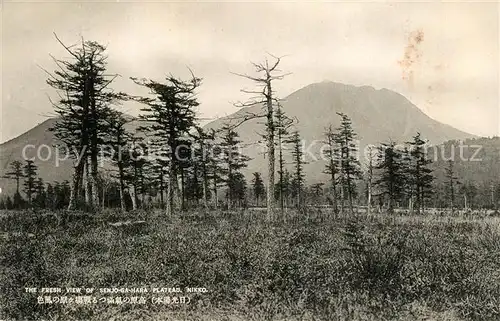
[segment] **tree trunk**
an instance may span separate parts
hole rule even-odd
[[[125,212],[126,209],[125,204],[124,193],[125,195],[124,191],[124,187],[122,185],[120,188],[120,208],[122,212]]]
[[[218,198],[217,183],[215,178],[214,177],[213,186],[214,201],[215,209],[219,208],[218,207]]]
[[[371,181],[369,181],[368,187],[368,191],[367,208],[367,214],[370,215],[371,213],[372,194],[372,190]]]
[[[342,175],[340,190],[341,193],[340,198],[341,198],[340,200],[341,204],[340,209],[340,213],[344,213],[344,209],[345,205],[344,201],[345,199],[345,190],[344,186],[345,186],[344,178],[343,174],[340,175]]]
[[[72,210],[76,209],[77,204],[79,196],[78,192],[80,188],[80,184],[82,180],[84,165],[85,164],[82,158],[80,160],[76,166],[74,167],[74,171],[70,187],[70,195],[68,207],[68,210]]]
[[[174,201],[174,209],[179,210],[181,209],[182,203],[182,199],[181,201],[182,195],[181,191],[179,187],[179,182],[177,174],[176,174],[173,181],[173,185]]]
[[[176,175],[174,166],[171,161],[169,165],[169,170],[167,192],[167,216],[171,217],[178,202],[176,198],[177,198],[178,194],[178,188],[177,175]]]
[[[91,57],[90,64],[90,74],[88,75],[89,87],[88,86],[89,94],[90,110],[91,114],[90,139],[91,147],[90,152],[91,166],[91,170],[92,202],[92,207],[98,208],[99,203],[98,184],[98,120],[96,96],[95,87],[95,67],[94,63]]]
[[[208,209],[208,178],[207,171],[206,158],[205,160],[206,154],[205,145],[202,139],[201,144],[201,151],[203,160],[202,162],[203,184],[202,188],[203,198],[203,205],[205,209]]]
[[[300,186],[297,186],[296,204],[297,209],[300,209],[301,205],[300,190],[301,190]]]
[[[164,206],[164,183],[163,176],[163,172],[161,169],[160,174],[160,206],[163,210]]]
[[[97,208],[100,202],[99,200],[98,179],[97,153],[96,155],[91,156],[91,173],[90,178],[91,182],[92,202],[91,206]]]
[[[208,188],[207,184],[208,184],[206,176],[206,174],[205,173],[203,180],[203,187],[202,191],[203,195],[203,207],[206,209],[208,209]]]
[[[129,193],[131,198],[132,204],[132,208],[134,211],[137,210],[137,201],[136,188],[136,184],[134,183],[129,186]]]
[[[334,212],[335,214],[338,210],[337,201],[337,194],[336,181],[335,174],[333,171],[333,166],[332,169],[331,177],[332,195],[332,204]]]
[[[394,212],[394,199],[393,195],[390,195],[389,199],[388,208],[388,213],[393,214]]]
[[[105,208],[105,202],[106,188],[105,184],[103,184],[102,189],[102,198],[101,203],[102,201],[102,210],[106,209]]]
[[[119,179],[120,197],[120,207],[122,212],[125,212],[126,210],[126,205],[124,196],[125,192],[124,193],[125,188],[124,183],[124,179],[123,166],[121,162],[121,160],[118,164],[119,175]]]
[[[185,211],[186,207],[185,200],[185,173],[184,168],[181,167],[180,169],[181,179],[181,189],[180,193],[181,199],[181,211]]]
[[[284,163],[282,149],[282,138],[281,131],[279,131],[278,138],[279,158],[279,196],[281,215],[283,219],[284,220],[285,220],[284,207],[284,194],[283,177]]]
[[[228,184],[227,205],[227,209],[229,212],[232,208],[233,196],[233,180],[231,168],[231,164],[229,164],[228,169],[229,170],[228,175]],[[232,151],[230,151],[229,154],[230,155],[232,154]],[[231,155],[230,157],[229,155],[229,159],[231,159]],[[231,162],[231,160],[228,161]]]
[[[420,211],[419,213],[425,214],[425,207],[424,192],[423,188],[421,188],[420,201]]]
[[[351,214],[354,214],[353,203],[352,183],[350,178],[349,177],[347,182],[348,194],[348,198],[349,206]]]
[[[267,83],[267,94],[266,98],[267,112],[267,137],[268,159],[268,179],[267,202],[267,215],[266,219],[269,221],[273,220],[274,216],[275,200],[274,196],[275,182],[275,151],[274,136],[275,132],[274,125],[274,115],[272,94],[271,79]]]
[[[491,201],[491,205],[493,209],[496,208],[495,203],[494,186],[492,182],[491,184],[490,195]]]
[[[454,190],[453,181],[451,181],[450,184],[450,192],[451,212],[454,213],[454,205],[455,199]]]
[[[367,214],[370,215],[371,213],[372,194],[372,190],[373,170],[373,155],[371,147],[369,150],[368,179],[368,190],[367,209]]]
[[[167,195],[166,210],[166,214],[168,217],[172,217],[173,213],[174,200],[173,199],[173,190],[172,173],[170,173],[169,176],[167,188]]]
[[[88,158],[86,156],[85,160],[84,171],[84,175],[83,179],[85,191],[85,205],[88,207],[92,207],[92,201],[90,193],[92,188],[90,179],[89,166]]]

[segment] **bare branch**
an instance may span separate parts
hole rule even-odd
[[[250,112],[246,112],[245,114],[237,117],[228,117],[227,119],[231,121],[236,120],[238,121],[235,123],[229,123],[227,124],[228,128],[233,129],[237,128],[238,127],[244,123],[250,120],[259,118],[263,118],[267,116],[266,114],[258,114]]]
[[[69,46],[69,47],[64,44],[60,39],[54,31],[53,33],[57,41],[64,47],[67,52],[71,54],[71,55],[77,59],[79,58],[72,50],[71,52],[71,48],[75,46]]]

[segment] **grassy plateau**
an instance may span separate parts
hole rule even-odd
[[[261,213],[248,211],[232,212],[192,212],[169,218],[159,211],[139,212],[123,214],[109,210],[98,213],[25,211],[2,212],[0,223],[0,320],[329,320],[500,320],[500,219],[463,216],[363,214],[333,216],[317,209],[305,214],[291,213],[286,221],[267,223]],[[88,287],[99,288],[122,287],[204,287],[208,293],[189,293],[190,304],[155,304],[149,300],[144,304],[38,304],[36,294],[24,292],[26,287]],[[143,224],[109,225],[109,223],[142,220]]]

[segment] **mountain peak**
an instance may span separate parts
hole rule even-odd
[[[432,143],[440,143],[453,139],[457,140],[475,137],[430,118],[403,96],[393,91],[386,89],[376,89],[371,86],[358,86],[340,83],[327,80],[319,83],[314,83],[298,90],[286,97],[282,102],[283,107],[288,117],[298,120],[294,126],[299,131],[307,146],[313,145],[320,146],[325,128],[332,124],[336,128],[339,124],[339,118],[336,112],[342,112],[350,117],[361,147],[386,141],[390,139],[401,142],[407,141],[418,132]],[[10,161],[21,158],[23,147],[30,143],[36,146],[46,145],[52,146],[56,143],[53,133],[48,130],[56,119],[49,119],[20,136],[0,145],[0,177]],[[254,119],[243,124],[237,129],[244,145],[253,146],[245,152],[251,159],[246,172],[262,171],[264,159],[262,153],[255,143],[259,141],[264,128],[261,119]],[[71,160],[62,163],[57,171],[53,169],[54,161],[50,161],[37,163],[45,181],[57,181],[69,180],[72,166]],[[311,181],[318,180],[321,173],[317,168],[324,165],[311,161],[305,169]],[[211,128],[219,128],[235,114],[210,122],[206,127]],[[129,126],[131,131],[137,123],[134,117],[128,116],[132,121]],[[261,105],[248,108],[255,108],[260,109]],[[238,114],[245,113],[241,109]]]
[[[462,139],[474,136],[433,120],[401,94],[385,88],[376,89],[372,86],[366,85],[359,86],[324,80],[325,81],[310,84],[290,94],[282,100],[282,106],[288,117],[299,120],[294,126],[299,131],[303,140],[308,144],[319,144],[324,138],[324,129],[331,125],[335,127],[339,126],[339,119],[338,112],[344,113],[351,118],[361,148],[369,144],[377,144],[391,140],[402,142],[408,141],[418,132],[431,143],[438,144],[451,139]],[[260,140],[259,134],[264,130],[262,122],[257,120],[252,120],[243,124],[237,129],[244,144],[250,144]],[[264,167],[261,152],[253,148],[246,152],[253,160],[249,163],[248,172],[257,171]],[[310,162],[306,167],[307,176],[314,178],[318,176],[318,162]],[[234,115],[206,124],[210,128],[219,128],[226,121]],[[254,106],[253,113],[262,107]]]

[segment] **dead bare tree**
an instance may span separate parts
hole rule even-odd
[[[267,214],[266,219],[270,221],[274,218],[275,200],[274,194],[275,184],[275,133],[276,129],[275,122],[275,108],[279,101],[276,97],[273,88],[273,81],[277,80],[281,80],[287,75],[278,69],[282,57],[277,57],[269,54],[274,61],[270,63],[268,57],[262,63],[252,63],[256,73],[259,76],[252,76],[245,74],[234,73],[234,74],[252,81],[262,90],[249,90],[243,89],[242,92],[253,95],[247,102],[240,102],[235,104],[236,107],[250,107],[262,105],[262,111],[254,113],[248,111],[238,118],[232,125],[236,127],[248,120],[258,118],[266,118],[266,143],[268,159],[267,203]]]

